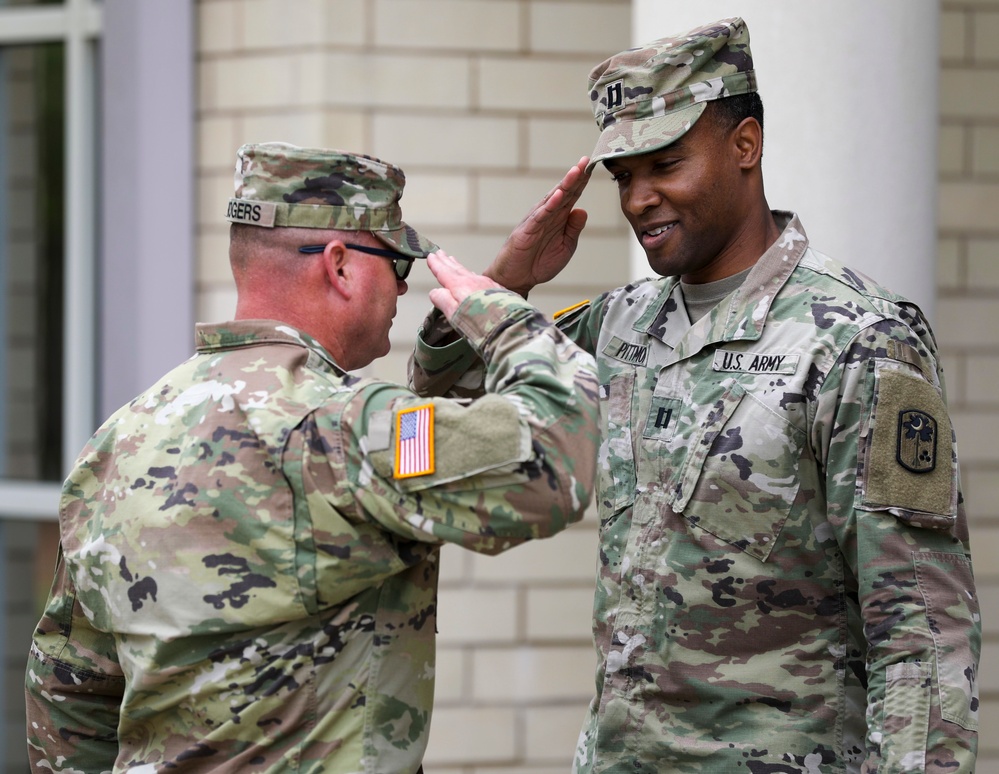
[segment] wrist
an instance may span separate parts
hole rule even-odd
[[[491,266],[481,273],[504,288],[520,295],[522,298],[527,299],[529,293],[535,285],[531,284],[522,286],[509,281],[499,272],[493,270]]]

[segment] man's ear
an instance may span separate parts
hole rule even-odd
[[[749,169],[759,165],[762,153],[763,138],[761,125],[753,118],[747,116],[733,131],[732,138],[740,168]]]
[[[350,299],[354,291],[349,251],[341,240],[332,240],[326,246],[322,255],[323,268],[327,279],[334,291],[346,299]]]

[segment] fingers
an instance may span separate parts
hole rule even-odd
[[[570,168],[556,188],[561,192],[562,205],[571,207],[579,198],[590,179],[590,174],[586,172],[586,167],[589,162],[588,157],[582,157],[574,166]]]
[[[479,290],[491,289],[501,287],[489,278],[471,271],[441,249],[428,255],[428,266],[442,287],[430,291],[430,300],[445,316],[449,320],[463,300],[471,294]]]
[[[586,167],[589,162],[588,157],[582,157],[574,166],[569,169],[561,181],[539,202],[528,216],[528,218],[537,220],[547,218],[561,210],[567,209],[571,210],[583,192],[590,178],[590,174],[586,172]]]
[[[450,321],[459,304],[447,289],[441,288],[435,288],[428,292],[431,303],[440,310],[447,320]]]
[[[546,203],[552,196],[561,191],[562,192],[569,190],[578,182],[580,175],[586,175],[585,168],[588,163],[588,157],[582,157],[578,162],[569,169],[561,181],[548,192],[541,200],[540,204]]]
[[[574,209],[570,214],[566,224],[565,231],[566,239],[574,245],[576,244],[581,233],[585,227],[588,217],[586,210]]]
[[[452,279],[463,274],[469,274],[468,270],[459,263],[454,257],[439,249],[429,254],[427,259],[429,268],[439,282],[443,285],[447,286]]]
[[[456,267],[460,267],[455,259],[447,254],[442,249],[429,254],[427,258],[428,266],[437,280],[441,283],[442,287],[432,289],[429,293],[429,297],[432,304],[443,313],[446,319],[450,320],[459,304],[454,295],[448,286]]]

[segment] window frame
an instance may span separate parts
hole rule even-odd
[[[64,383],[73,387],[64,391],[63,401],[64,421],[61,452],[62,468],[66,471],[93,430],[96,396],[96,283],[97,269],[96,148],[98,56],[97,49],[103,25],[103,6],[94,0],[65,0],[62,5],[0,7],[0,46],[52,43],[63,43],[65,52],[65,196],[64,205],[65,239],[63,250],[65,264],[64,321]],[[0,519],[55,520],[61,483],[17,481],[0,477]]]

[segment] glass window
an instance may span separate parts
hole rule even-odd
[[[9,480],[58,482],[61,474],[63,399],[63,334],[64,256],[63,251],[65,120],[64,45],[60,43],[10,46],[0,49],[0,309],[0,394],[7,396],[0,406],[0,477]],[[0,771],[26,770],[23,701],[19,694],[23,656],[51,577],[58,535],[55,523],[11,520],[0,527],[5,579],[0,582],[6,607],[5,640],[0,650],[6,654],[4,732]]]
[[[0,409],[0,478],[33,481],[57,481],[61,478],[63,362],[63,330],[64,107],[65,101],[63,44],[54,43],[30,46],[14,46],[0,50],[0,152],[2,171],[0,186],[0,282],[5,310],[0,345],[0,391],[8,397]]]
[[[194,201],[194,178],[181,175],[168,186],[151,185],[130,162],[172,141],[179,169],[194,169],[189,136],[193,112],[194,0],[164,3],[136,3],[126,0],[105,5],[98,0],[0,0],[0,666],[0,774],[27,772],[23,683],[29,642],[51,582],[58,539],[56,520],[61,480],[98,423],[99,363],[108,369],[109,379],[141,372],[157,359],[140,357],[142,325],[124,347],[112,347],[108,321],[127,329],[139,313],[155,319],[155,312],[109,292],[108,304],[98,306],[98,244],[109,276],[118,277],[122,267],[131,272],[119,287],[131,290],[130,280],[141,282],[139,297],[160,299],[162,284],[145,282],[144,266],[159,265],[155,252],[145,253],[137,266],[128,251],[156,227],[136,218],[106,221],[114,240],[98,232],[103,196],[109,196],[114,214],[125,200]],[[194,284],[191,267],[170,274],[170,309],[190,307]],[[169,256],[193,254],[193,213],[187,213],[177,230],[185,236]],[[118,183],[109,195],[96,185],[99,168]],[[115,87],[114,98],[100,109],[104,78]],[[191,330],[185,324],[180,349],[188,354]],[[166,57],[174,62],[168,78],[158,66]],[[98,136],[97,117],[103,114],[108,132]],[[112,151],[99,160],[99,146]],[[104,53],[114,65],[100,63]],[[109,338],[99,343],[98,329]]]

